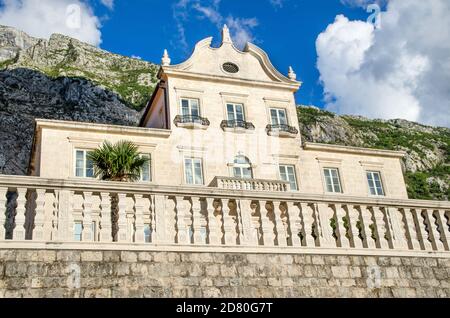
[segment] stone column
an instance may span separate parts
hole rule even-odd
[[[112,242],[112,233],[111,210],[111,198],[110,193],[106,193],[104,192],[100,194],[101,202],[100,206],[101,210],[101,230],[100,234],[101,242]]]
[[[143,199],[143,195],[139,194],[134,194],[134,204],[135,222],[135,226],[134,241],[137,243],[145,243],[144,226],[144,221],[143,219],[144,215]]]
[[[82,241],[88,241],[86,242],[94,241],[94,237],[92,229],[92,192],[83,192],[83,224],[82,237]]]
[[[228,246],[232,246],[237,244],[236,219],[231,215],[232,211],[230,207],[231,204],[233,203],[228,200],[224,199],[223,198],[222,203],[223,220],[224,226],[224,233],[225,245]]]
[[[314,215],[314,209],[313,211],[314,206],[307,203],[300,203],[300,204],[303,222],[303,233],[305,241],[307,247],[315,247],[316,245],[316,240],[314,236],[313,230],[313,226],[316,225],[316,232],[317,230],[317,223],[315,222]]]
[[[202,245],[206,244],[207,233],[206,232],[206,221],[204,215],[202,214],[201,203],[201,198],[197,197],[193,197],[191,198],[192,202],[193,222],[194,239],[194,243]]]
[[[17,188],[17,203],[15,221],[15,228],[13,234],[13,240],[19,241],[23,241],[25,240],[26,232],[25,226],[26,216],[26,204],[27,200],[26,196],[27,192],[27,188]]]
[[[428,239],[428,234],[426,230],[424,222],[425,222],[422,212],[420,209],[412,209],[413,214],[416,225],[418,238],[421,244],[422,249],[427,250],[432,250],[432,246],[429,240]]]
[[[174,243],[174,238],[170,239],[169,233],[167,232],[169,219],[170,215],[166,215],[166,204],[167,196],[157,194],[154,198],[153,213],[155,216],[155,228],[154,243]],[[172,209],[172,215],[174,212]]]
[[[376,236],[378,240],[377,244],[379,248],[384,249],[389,249],[388,242],[385,237],[387,233],[386,228],[386,224],[384,220],[384,214],[382,208],[383,207],[373,206],[372,209],[374,215],[375,223],[375,230]]]
[[[6,237],[6,230],[5,226],[6,220],[6,204],[7,200],[6,195],[8,190],[9,189],[4,187],[0,187],[0,241],[4,241]]]
[[[44,234],[45,216],[46,190],[44,189],[36,189],[36,203],[35,214],[34,225],[33,236],[32,236],[34,241],[44,241]]]
[[[216,209],[214,205],[216,199],[212,198],[206,198],[207,210],[208,221],[209,231],[209,241],[210,245],[221,245],[222,241],[223,234],[222,231],[222,221],[221,214],[216,215]]]
[[[395,208],[390,208],[386,207],[385,210],[387,218],[390,222],[391,227],[390,228],[390,234],[392,241],[392,247],[395,249],[407,249],[408,245],[406,239],[406,230],[401,217],[403,209]]]
[[[177,222],[178,234],[178,244],[190,244],[191,242],[190,231],[192,223],[190,208],[186,203],[183,196],[177,196],[176,199]]]
[[[347,248],[350,247],[349,240],[347,237],[347,230],[345,227],[343,218],[347,217],[347,210],[346,212],[347,206],[345,205],[337,204],[335,205],[336,213],[336,225],[337,227],[336,232],[338,244],[339,247]]]
[[[409,208],[401,209],[404,215],[406,235],[409,240],[408,245],[409,248],[415,250],[420,250],[421,248],[420,239],[418,238],[418,234],[416,228],[416,224],[414,220],[414,214],[415,214],[414,210]]]
[[[276,226],[277,236],[278,246],[287,246],[287,234],[281,217],[282,211],[281,201],[275,201],[273,202],[274,210],[275,222]]]
[[[298,206],[296,206],[294,202],[288,200],[287,205],[288,212],[289,218],[289,224],[291,235],[290,241],[291,241],[292,246],[298,246],[298,247],[302,246],[302,244],[301,239],[299,235],[301,232],[301,220],[299,214],[300,212]]]
[[[333,232],[330,224],[330,220],[332,217],[330,210],[329,204],[325,203],[317,203],[316,206],[316,218],[319,222],[318,227],[317,225],[319,246],[322,247],[336,247],[336,242],[333,236]]]
[[[117,241],[120,242],[128,242],[130,241],[127,234],[127,219],[126,206],[127,208],[126,197],[127,195],[123,193],[120,193],[116,196],[118,196],[118,204],[117,202],[118,210],[118,226]]]
[[[429,209],[424,209],[423,212],[422,212],[425,218],[427,225],[428,234],[431,241],[432,248],[435,250],[444,250],[444,247],[440,239],[440,237],[437,225],[436,226],[435,220],[433,216],[433,210]]]
[[[436,217],[439,229],[440,236],[443,243],[443,246],[446,251],[450,251],[450,236],[449,229],[445,215],[445,210],[435,210],[434,212]]]
[[[372,218],[372,211],[366,206],[362,205],[360,206],[361,212],[361,217],[363,234],[365,247],[368,248],[376,248],[375,243],[372,237],[372,231],[370,227],[373,223]]]
[[[261,215],[262,230],[264,246],[273,246],[275,245],[274,240],[275,240],[274,229],[274,224],[270,217],[270,212],[272,211],[272,207],[269,202],[266,202],[265,207],[266,208],[262,208]]]
[[[360,221],[360,211],[358,206],[355,206],[351,205],[353,206],[348,206],[348,212],[350,229],[349,234],[350,232],[350,238],[351,246],[355,248],[363,248],[362,240],[360,239],[359,234],[359,230],[357,226],[358,221]]]
[[[242,223],[242,234],[240,242],[242,246],[243,245],[249,246],[250,245],[256,245],[254,239],[254,233],[253,235],[254,230],[252,226],[251,217],[252,212],[251,207],[252,202],[249,200],[240,200],[239,202],[241,219]]]

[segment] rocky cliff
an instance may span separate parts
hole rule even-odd
[[[152,93],[156,82],[157,65],[143,61],[110,53],[62,35],[53,35],[49,40],[35,39],[18,30],[0,26],[0,174],[26,174],[31,148],[35,118],[57,119],[128,125],[136,125],[140,116],[139,112]],[[412,198],[435,199],[449,199],[450,169],[450,129],[430,127],[402,120],[381,121],[349,116],[340,116],[311,107],[299,106],[298,112],[302,135],[308,141],[398,150],[403,150],[408,153],[404,163],[409,194]]]

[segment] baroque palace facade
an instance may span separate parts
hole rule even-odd
[[[294,95],[301,85],[291,67],[286,77],[274,68],[265,52],[249,42],[243,51],[236,48],[225,25],[220,47],[211,47],[212,37],[198,42],[191,57],[181,64],[172,65],[166,50],[158,76],[159,82],[138,127],[128,127],[48,120],[37,120],[29,177],[0,176],[0,242],[85,242],[101,244],[128,243],[132,246],[173,245],[237,247],[272,248],[278,251],[327,248],[339,253],[348,253],[350,249],[365,253],[417,253],[449,256],[449,206],[447,202],[408,200],[401,163],[404,153],[400,152],[301,142]],[[136,144],[142,154],[150,158],[149,164],[142,170],[140,182],[132,183],[103,182],[93,178],[93,167],[85,155],[106,141],[114,142],[127,139]],[[8,200],[6,193],[16,192],[15,213],[7,213]]]

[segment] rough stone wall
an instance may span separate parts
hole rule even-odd
[[[450,297],[450,259],[391,257],[249,254],[149,252],[101,251],[0,250],[0,297],[266,297]]]

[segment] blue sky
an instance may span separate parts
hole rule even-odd
[[[350,18],[366,20],[369,14],[360,7],[345,6],[338,0],[318,0],[310,1],[286,0],[282,2],[281,6],[268,0],[223,0],[217,8],[223,17],[233,17],[245,19],[256,19],[257,25],[250,30],[254,39],[254,43],[262,47],[269,55],[273,63],[281,72],[286,73],[289,65],[292,65],[303,85],[297,96],[297,103],[323,106],[323,88],[319,81],[319,73],[316,67],[317,56],[315,45],[316,38],[334,20],[336,15],[343,14]],[[159,63],[164,48],[168,49],[173,63],[181,62],[189,56],[196,42],[208,36],[214,36],[216,42],[220,37],[220,29],[200,12],[188,10],[189,17],[183,23],[187,47],[181,45],[176,16],[176,1],[161,1],[135,0],[132,5],[127,1],[118,0],[112,11],[99,4],[94,7],[100,16],[109,18],[102,19],[102,49],[130,56],[138,56],[146,60]]]
[[[247,39],[263,48],[269,55],[274,65],[283,73],[292,65],[303,85],[297,96],[297,103],[318,106],[337,113],[360,115],[372,118],[392,119],[400,118],[432,125],[450,126],[450,4],[449,0],[202,0],[8,0],[0,0],[0,24],[13,26],[35,37],[49,38],[52,33],[61,33],[100,47],[106,50],[128,56],[137,56],[148,61],[160,63],[163,50],[167,48],[174,64],[181,62],[189,56],[196,42],[208,36],[214,36],[216,45],[220,39],[220,30],[226,22],[236,43],[242,46]],[[378,6],[377,12],[367,12],[368,7]]]

